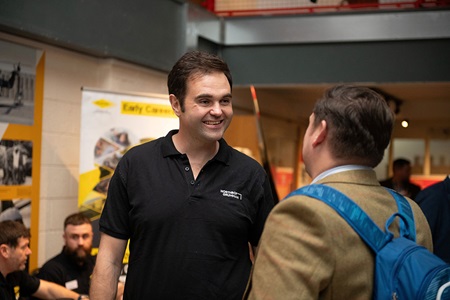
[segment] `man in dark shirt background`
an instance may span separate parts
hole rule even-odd
[[[64,242],[64,246],[61,253],[47,261],[40,269],[36,277],[56,283],[78,293],[85,295],[89,294],[91,276],[95,265],[95,256],[91,255],[93,238],[93,231],[91,222],[89,218],[81,213],[75,213],[66,217],[64,224],[64,232],[63,236]],[[123,292],[123,284],[118,282],[118,290],[117,299],[121,299]]]
[[[90,279],[95,263],[95,257],[91,255],[93,235],[92,225],[89,218],[80,213],[76,213],[68,216],[64,222],[64,232],[63,236],[64,242],[64,246],[61,253],[47,261],[40,269],[36,277],[56,283],[81,294],[89,294]]]
[[[409,160],[402,158],[397,158],[393,163],[393,177],[380,182],[382,186],[393,189],[401,194],[414,200],[421,189],[420,186],[416,185],[410,181],[411,171],[411,164]]]

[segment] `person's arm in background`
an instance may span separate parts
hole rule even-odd
[[[40,279],[51,282],[55,283],[61,286],[65,286],[65,280],[64,271],[60,265],[56,264],[52,261],[47,261],[41,268],[37,269],[35,276]]]
[[[127,243],[127,240],[118,239],[103,233],[100,240],[99,250],[96,261],[92,278],[90,290],[90,299],[97,300],[111,300],[115,299],[117,292],[119,278],[121,271],[123,258]]]
[[[38,289],[33,295],[35,297],[45,299],[56,299],[63,298],[78,299],[79,295],[79,294],[55,283],[43,280],[40,280],[39,288]]]

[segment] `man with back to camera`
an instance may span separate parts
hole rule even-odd
[[[409,160],[403,158],[399,158],[393,161],[393,177],[380,182],[382,186],[393,189],[401,194],[414,200],[421,189],[420,186],[415,184],[410,181],[411,173],[411,164]]]
[[[266,218],[274,203],[268,177],[261,165],[254,160],[227,145],[222,136],[232,120],[232,79],[227,64],[217,56],[203,52],[194,51],[185,54],[176,62],[168,76],[169,99],[173,110],[179,119],[179,130],[170,131],[167,136],[132,148],[121,159],[110,182],[107,199],[100,220],[101,240],[90,292],[91,299],[103,300],[114,298],[115,284],[120,272],[120,265],[128,239],[130,243],[129,265],[123,299],[241,299],[251,270],[251,263],[248,245],[257,246]]]
[[[278,203],[268,217],[255,260],[254,269],[243,299],[372,299],[374,276],[374,255],[371,250],[347,222],[331,207],[319,200],[305,196],[292,196]],[[373,168],[380,162],[389,143],[394,122],[394,115],[381,96],[369,88],[343,85],[332,88],[315,104],[303,142],[303,156],[306,170],[313,180],[312,183],[321,183],[337,189],[349,197],[367,213],[380,228],[384,228],[385,222],[397,209],[396,202],[389,192],[379,184]],[[413,211],[418,243],[431,250],[432,244],[430,231],[425,217],[416,203],[408,199]],[[397,222],[392,230],[398,235],[398,227]]]
[[[29,246],[30,233],[28,229],[20,222],[8,220],[0,223],[0,300],[10,300],[21,299],[21,297],[26,297],[33,296],[42,299],[89,299],[82,297],[79,294],[51,282],[46,281],[30,275],[24,271],[28,257],[31,253]]]

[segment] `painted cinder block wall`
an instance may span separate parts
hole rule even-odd
[[[45,54],[44,88],[42,142],[39,211],[39,232],[38,239],[32,238],[32,243],[38,243],[38,266],[61,251],[63,243],[62,239],[64,218],[69,214],[77,211],[78,196],[79,154],[82,87],[128,92],[167,94],[166,80],[167,74],[127,63],[111,59],[103,59],[89,56],[0,32],[0,39],[34,48],[43,50]]]

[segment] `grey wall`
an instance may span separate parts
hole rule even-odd
[[[356,82],[400,82],[435,81],[450,81],[450,39],[442,39],[438,40],[415,40],[379,42],[345,43],[273,45],[265,45],[245,47],[225,47],[221,50],[233,73],[234,83],[243,85],[254,84],[286,84],[309,83]]]
[[[168,0],[136,0],[132,1],[110,0],[41,0],[37,1],[29,0],[0,0],[0,30],[23,36],[29,37],[52,44],[103,57],[116,58],[167,72],[185,50],[186,3],[182,1]]]
[[[235,85],[264,84],[300,84],[346,82],[413,82],[450,81],[450,51],[450,9],[375,10],[369,11],[271,16],[239,17],[221,19],[200,11],[194,7],[189,7],[188,36],[191,43],[197,38],[197,48],[211,49],[205,41],[219,45],[215,50],[223,56],[231,68]]]

